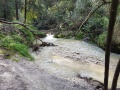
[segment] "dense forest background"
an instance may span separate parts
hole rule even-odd
[[[43,32],[42,33],[43,29],[45,31],[49,30],[54,34],[56,38],[73,38],[73,37],[78,40],[84,40],[91,43],[94,43],[101,47],[101,48],[105,49],[105,45],[107,34],[107,30],[109,19],[109,11],[111,0],[0,0],[0,23],[1,21],[0,28],[0,46],[3,48],[19,52],[20,54],[27,57],[32,58],[29,54],[28,52],[28,48],[32,46],[33,46],[33,42],[36,38],[45,36]],[[115,27],[112,44],[112,52],[119,53],[120,53],[120,12],[120,7],[119,7],[117,16],[117,20],[115,26]]]

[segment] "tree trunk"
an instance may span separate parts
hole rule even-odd
[[[25,0],[25,5],[24,16],[24,23],[26,23],[27,11],[27,0]]]
[[[119,77],[120,69],[120,60],[119,60],[116,68],[113,80],[111,90],[116,90],[118,77]]]
[[[18,11],[18,0],[15,0],[15,4],[16,10],[16,20],[19,20]]]
[[[109,67],[110,57],[111,45],[113,33],[115,23],[116,19],[117,10],[119,2],[119,0],[112,0],[111,5],[110,16],[108,28],[108,32],[107,37],[106,46],[105,59],[105,71],[104,76],[105,74],[104,79],[104,90],[108,90],[108,83],[109,71]]]
[[[4,8],[3,12],[4,10],[3,18],[6,19],[7,19],[7,8],[6,10],[7,5],[6,7],[7,3],[6,0],[3,0],[3,10]]]

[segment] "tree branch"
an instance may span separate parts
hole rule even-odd
[[[19,22],[13,22],[7,21],[4,19],[0,19],[1,24],[2,23],[9,24],[18,24],[24,27],[28,26],[28,24],[26,24]]]
[[[5,20],[7,19],[1,18],[0,19],[0,23],[11,24],[16,24],[20,25],[25,28],[31,31],[32,32],[34,31],[27,27],[28,25],[29,27],[29,24],[25,24],[20,22],[12,22]]]
[[[93,14],[102,6],[108,4],[112,2],[105,2],[104,4],[104,2],[98,6],[95,10],[91,10],[84,21],[82,23],[78,30],[75,34],[75,36],[76,36],[84,25]]]

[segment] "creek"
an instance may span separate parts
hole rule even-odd
[[[70,80],[77,77],[78,74],[85,77],[91,77],[94,79],[99,81],[103,83],[104,79],[104,58],[105,54],[104,50],[103,50],[95,45],[87,43],[87,42],[75,40],[69,39],[59,39],[53,38],[53,35],[48,34],[47,37],[43,38],[42,40],[47,42],[51,42],[58,46],[52,47],[54,46],[46,47],[40,47],[40,50],[37,52],[31,52],[32,54],[35,58],[35,62],[39,67],[44,69],[48,72],[55,75],[66,79],[70,79]],[[115,69],[115,68],[120,57],[120,55],[118,54],[111,53],[110,59],[111,57],[110,64],[109,82],[109,87],[111,87],[111,85]],[[120,78],[119,76],[117,87],[120,88]]]

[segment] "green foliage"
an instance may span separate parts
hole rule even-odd
[[[21,33],[22,33],[20,37],[19,36],[15,38],[19,38],[19,40],[21,36],[23,38],[21,38],[25,44],[30,45],[32,44],[34,40],[34,36],[32,31],[29,31],[31,30],[35,31],[37,31],[33,29],[36,29],[32,26],[28,27],[30,30],[28,30],[28,29],[23,27],[19,25],[14,26],[17,28],[18,28]]]
[[[103,29],[103,30],[107,28],[108,24],[108,18],[105,16],[100,15],[96,13],[95,12],[94,16],[89,19],[87,23],[83,28],[83,30],[87,30],[87,31],[99,29]]]
[[[31,60],[33,60],[33,58],[29,53],[28,48],[25,44],[17,43],[14,42],[9,44],[10,49],[15,51],[19,53],[21,55],[30,59]]]
[[[7,36],[1,39],[1,46],[6,47],[8,49],[10,49],[9,44],[14,42],[13,38],[9,36]]]
[[[22,37],[19,35],[12,35],[13,40],[18,42],[22,42]]]
[[[32,45],[32,44],[35,39],[34,36],[43,37],[47,36],[43,33],[37,30],[37,29],[42,30],[46,30],[55,28],[57,35],[56,33],[55,37],[62,38],[71,38],[71,37],[76,31],[80,25],[80,24],[79,23],[84,21],[86,17],[91,10],[95,10],[96,7],[102,3],[102,0],[55,0],[27,0],[27,13],[26,11],[27,17],[27,23],[32,24],[34,24],[30,26],[26,26],[31,30],[29,30],[19,25],[14,25],[16,29],[12,28],[10,29],[9,27],[1,31],[0,29],[0,45],[8,49],[15,50],[19,52],[21,52],[18,48],[24,47],[27,50],[27,48],[23,46],[25,45],[28,47]],[[81,30],[81,32],[77,35],[76,39],[78,39],[78,40],[85,37],[89,37],[91,41],[96,42],[100,47],[104,47],[105,44],[106,32],[102,32],[105,31],[107,29],[108,23],[108,6],[106,5],[97,10],[92,16],[85,24]],[[0,0],[0,18],[5,18],[5,12],[6,14],[6,19],[8,19],[8,21],[12,21],[15,19],[16,15],[16,13],[15,0]],[[24,4],[24,0],[17,0],[18,2],[18,11],[19,21],[24,21],[24,13],[25,9]],[[117,22],[118,25],[115,28],[113,39],[114,44],[120,45],[120,32],[119,24],[120,22]],[[25,53],[21,53],[21,55],[26,56],[29,56],[26,51],[26,54]],[[120,13],[118,13],[117,21],[118,20],[120,20]],[[100,33],[96,33],[97,30],[101,32]],[[120,10],[120,5],[118,11],[119,12]],[[71,31],[67,30],[70,29],[71,29]],[[75,25],[78,23],[79,25]],[[0,26],[1,28],[1,23]],[[62,25],[62,29],[61,27]]]
[[[39,31],[35,31],[34,34],[35,35],[40,38],[42,38],[46,37],[46,34],[43,32]]]
[[[22,28],[21,31],[22,31],[24,35],[23,35],[26,39],[28,43],[30,42],[31,44],[34,40],[34,37],[32,33],[33,32],[29,32],[31,31],[25,28]],[[26,36],[28,37],[25,37]]]
[[[63,38],[66,37],[62,34],[55,34],[54,37],[57,38]]]
[[[103,33],[99,35],[97,39],[97,43],[100,47],[105,48],[106,39],[107,35],[107,32],[103,32]]]
[[[4,9],[7,9],[6,10],[6,14],[7,14],[6,18],[10,20],[12,20],[15,15],[15,9],[14,11],[15,5],[14,7],[15,2],[12,0],[0,0],[0,10],[1,14],[0,12],[0,18],[3,18],[4,14]],[[6,8],[4,8],[4,7],[5,7]]]
[[[1,40],[0,46],[5,48],[9,50],[12,50],[19,53],[21,55],[30,59],[31,60],[33,60],[33,58],[29,53],[28,48],[25,44],[18,42],[21,40],[20,37],[18,37],[14,35],[13,37],[9,36],[7,36],[1,39],[0,42]]]
[[[0,34],[0,41],[3,37],[4,39],[4,36],[1,32]]]
[[[38,30],[35,26],[31,25],[30,26],[26,26],[33,31],[38,31]]]
[[[79,20],[83,18],[84,18],[84,15],[85,17],[92,8],[92,3],[93,5],[92,0],[77,0],[75,5],[76,5],[74,9],[74,12],[72,17],[76,20],[78,21]],[[94,3],[95,3],[95,2],[94,1]],[[86,12],[87,12],[87,13],[86,14]]]
[[[66,0],[58,0],[60,1],[56,1],[54,4],[54,1],[52,1],[53,3],[50,5],[46,6],[45,2],[47,3],[49,3],[49,1],[47,2],[48,1],[44,1],[44,3],[42,3],[40,4],[42,8],[41,13],[38,14],[38,18],[34,21],[36,22],[35,25],[38,29],[47,30],[51,28],[52,27],[56,28],[54,27],[60,24],[58,23],[60,23],[64,22],[69,21],[70,16],[71,18],[72,12],[74,9],[75,3],[72,2],[75,0],[68,0],[70,1]]]
[[[11,26],[9,26],[5,25],[3,29],[2,28],[0,32],[3,32],[1,33],[0,34],[0,47],[2,47],[8,50],[10,50],[16,52],[21,55],[30,59],[31,60],[33,60],[33,58],[30,54],[28,48],[29,50],[29,47],[33,44],[34,40],[34,35],[33,35],[34,33],[32,32],[37,32],[37,29],[32,26],[27,27],[30,29],[23,28],[23,27],[19,25]],[[12,30],[9,30],[10,29]],[[4,31],[5,30],[7,31]]]
[[[85,37],[89,37],[92,42],[97,42],[99,46],[104,47],[104,43],[102,42],[102,38],[106,38],[103,36],[106,36],[105,33],[103,33],[107,28],[108,24],[108,20],[109,21],[107,16],[103,16],[103,12],[104,13],[106,12],[102,9],[99,10],[95,13],[94,14],[83,27],[81,31],[82,31]],[[95,39],[98,38],[100,39]]]
[[[84,34],[81,30],[81,33],[80,31],[78,35],[77,33],[77,37],[76,35],[75,39],[79,40],[83,38],[84,36]]]

